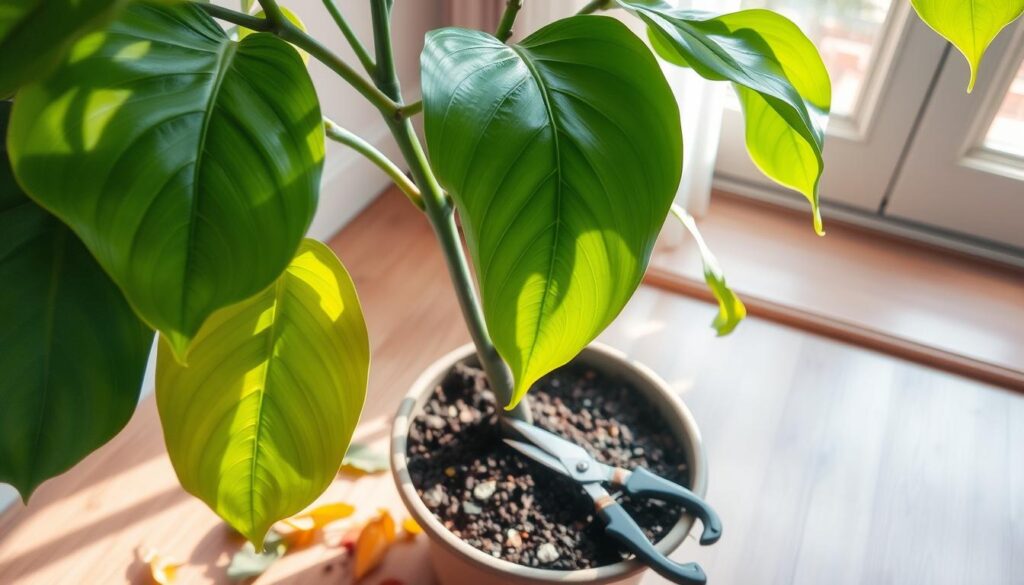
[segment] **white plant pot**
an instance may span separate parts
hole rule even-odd
[[[456,363],[472,357],[475,362],[475,350],[471,343],[449,353],[432,364],[415,382],[401,404],[393,424],[391,440],[391,470],[400,494],[410,513],[423,529],[431,544],[431,560],[440,585],[535,585],[544,583],[603,584],[634,584],[639,582],[646,568],[635,561],[626,561],[591,569],[571,571],[553,570],[527,567],[496,558],[469,545],[447,530],[420,499],[410,477],[407,464],[407,439],[411,422],[420,412],[432,393]],[[690,490],[703,498],[707,488],[707,467],[699,430],[690,412],[664,381],[648,368],[628,358],[617,350],[595,343],[586,348],[575,360],[603,373],[620,379],[631,385],[663,414],[680,445],[686,452]],[[693,516],[687,514],[682,517],[657,545],[659,551],[668,555],[684,541],[694,522]]]

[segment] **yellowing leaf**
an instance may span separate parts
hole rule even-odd
[[[986,50],[1000,31],[1024,12],[1024,0],[912,0],[912,4],[922,20],[940,35],[953,44],[965,56],[970,68],[970,78],[967,89],[968,93],[972,91],[976,81],[979,66]]]
[[[671,210],[689,232],[697,244],[702,258],[704,278],[709,288],[719,305],[719,311],[712,324],[718,335],[723,336],[728,334],[746,317],[746,308],[740,299],[728,286],[717,260],[705,242],[692,216],[679,205],[673,204]]]
[[[282,521],[283,528],[279,531],[282,535],[289,548],[302,548],[313,543],[323,527],[331,523],[351,516],[356,508],[341,502],[319,506],[307,512]]]
[[[379,516],[366,524],[363,528],[355,544],[354,557],[354,577],[357,582],[370,573],[380,565],[390,545],[394,542],[396,535],[394,520],[387,510],[381,510]]]
[[[367,333],[352,280],[329,247],[308,239],[275,284],[248,300],[219,311],[204,324],[193,343],[194,352],[187,367],[176,362],[162,339],[158,353],[156,399],[170,459],[184,489],[199,497],[260,550],[267,530],[277,521],[296,515],[316,500],[335,478],[356,425],[365,395],[369,361]]]
[[[406,540],[411,540],[423,532],[422,528],[412,517],[408,517],[403,520],[402,525]]]
[[[143,547],[137,550],[137,554],[142,561],[149,564],[151,578],[153,582],[161,585],[169,585],[174,582],[178,568],[184,564],[176,562],[168,557],[160,555],[155,549],[147,547]]]

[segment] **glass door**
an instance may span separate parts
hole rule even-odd
[[[907,150],[904,164],[894,184],[890,198],[883,210],[885,216],[924,225],[975,240],[989,247],[1007,248],[1010,253],[1024,256],[1024,22],[1016,22],[997,38],[985,56],[974,92],[969,95],[965,92],[968,76],[967,64],[952,50],[944,63],[915,135]]]
[[[769,8],[781,12],[796,22],[819,48],[832,80],[833,92],[832,111],[824,151],[825,169],[820,188],[822,201],[877,214],[944,52],[945,43],[914,15],[908,0],[742,0],[743,8]],[[800,196],[772,184],[758,172],[745,151],[743,121],[736,101],[724,114],[722,134],[715,171],[718,184],[730,190],[749,193],[758,191]]]

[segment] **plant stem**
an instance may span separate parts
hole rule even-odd
[[[338,7],[334,0],[323,0],[323,4],[331,15],[341,32],[348,42],[367,73],[372,75],[376,69],[376,65],[364,46],[350,26]]]
[[[296,27],[286,19],[275,20],[266,6],[278,6],[271,0],[261,4],[269,17],[265,20],[215,5],[199,2],[194,3],[213,17],[258,31],[272,32],[284,40],[305,51],[331,69],[354,88],[387,117],[396,117],[399,105],[371,83],[360,75],[339,57],[313,38]]]
[[[401,106],[399,109],[398,113],[400,117],[410,117],[415,115],[422,111],[423,107],[422,99],[413,103]]]
[[[502,405],[511,403],[513,384],[511,373],[499,355],[490,338],[474,287],[471,275],[454,217],[454,210],[434,176],[409,119],[388,121],[414,177],[423,190],[426,213],[441,247],[463,316],[478,354],[479,359],[498,402]],[[513,411],[501,411],[509,416],[530,422],[532,418],[529,409],[529,400],[523,399]]]
[[[403,116],[384,116],[421,192],[426,214],[441,247],[461,311],[482,366],[498,402],[504,404],[511,403],[514,387],[511,373],[497,351],[489,335],[473,282],[454,216],[454,209],[435,176],[410,119]],[[389,16],[390,4],[389,0],[373,0],[374,41],[377,52],[378,74],[375,78],[381,87],[393,90],[392,99],[400,101],[399,86],[391,48]],[[532,420],[528,400],[524,399],[513,410],[500,412],[528,422]]]
[[[401,170],[394,162],[372,145],[353,133],[339,126],[331,120],[325,117],[324,122],[326,135],[331,139],[350,147],[367,158],[388,175],[414,205],[422,211],[425,207],[419,189]]]
[[[503,42],[507,40],[511,37],[513,30],[513,26],[517,15],[523,5],[523,0],[506,0],[506,7],[497,28],[494,36]]]
[[[374,79],[377,85],[387,96],[396,101],[401,101],[399,81],[395,67],[391,37],[390,22],[390,2],[386,0],[372,0],[371,10],[377,67]]]
[[[611,0],[593,0],[589,2],[577,12],[577,15],[591,14],[592,13],[601,10],[605,10],[611,8],[612,2]]]

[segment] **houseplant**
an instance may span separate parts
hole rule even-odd
[[[424,104],[404,104],[394,69],[389,23],[392,1],[372,0],[374,42],[371,57],[332,0],[324,4],[357,55],[365,76],[304,32],[275,0],[261,1],[258,15],[199,2],[76,1],[0,3],[0,92],[6,139],[0,174],[0,301],[0,479],[14,484],[26,499],[41,482],[67,469],[121,430],[134,408],[154,330],[158,332],[157,400],[168,451],[181,483],[259,547],[270,524],[307,506],[330,482],[348,445],[365,393],[370,352],[355,290],[339,260],[323,245],[302,239],[315,209],[326,136],[349,145],[385,169],[433,225],[490,388],[512,416],[530,417],[525,394],[535,381],[579,354],[616,315],[640,282],[655,237],[668,215],[683,158],[677,108],[650,50],[618,22],[592,13],[618,7],[647,25],[657,55],[712,79],[733,81],[745,111],[750,155],[770,177],[807,195],[820,233],[817,188],[829,95],[828,78],[813,46],[789,21],[769,11],[743,11],[719,17],[675,11],[657,0],[598,0],[513,46],[506,44],[522,1],[510,0],[495,34],[448,28],[427,35],[423,57]],[[405,157],[412,179],[363,140],[323,118],[302,55],[321,61],[381,111]],[[921,16],[962,50],[975,69],[988,42],[1024,8],[1018,1],[915,2]],[[728,332],[744,312],[708,254],[705,274],[720,303],[718,331]],[[454,218],[458,209],[481,291],[477,298]],[[423,109],[429,160],[410,121]],[[234,41],[214,19],[242,28]],[[958,12],[969,8],[985,18],[964,18]]]

